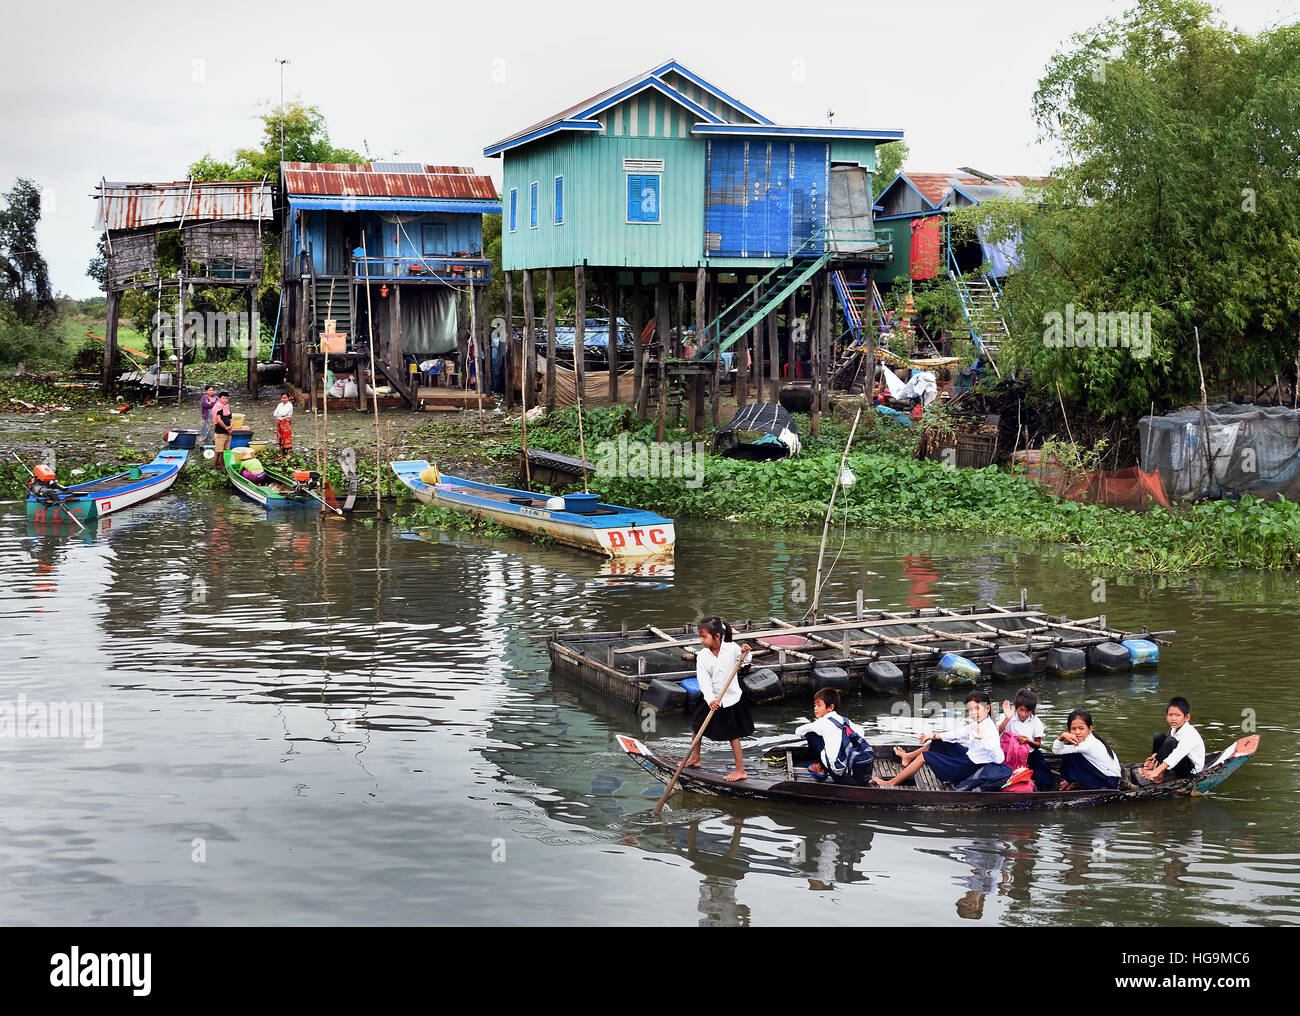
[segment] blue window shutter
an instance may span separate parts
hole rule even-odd
[[[510,191],[509,204],[509,230],[512,232],[517,229],[517,188]]]
[[[535,180],[530,186],[530,226],[534,228],[538,227],[539,223],[538,190],[538,184]]]
[[[628,174],[627,211],[627,221],[633,223],[660,223],[660,174]]]
[[[564,180],[563,176],[557,176],[555,180],[555,224],[562,224],[564,220]]]

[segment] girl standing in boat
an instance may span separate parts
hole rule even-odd
[[[717,616],[708,616],[697,625],[702,648],[696,655],[696,675],[703,698],[695,707],[692,722],[693,733],[699,732],[710,712],[714,713],[705,732],[706,738],[716,741],[730,741],[735,761],[735,769],[724,778],[730,782],[747,779],[740,739],[754,732],[755,726],[747,706],[743,701],[739,678],[731,680],[724,693],[723,688],[741,660],[749,658],[751,651],[749,646],[735,643],[731,626]],[[700,766],[700,749],[698,743],[685,763],[689,769]]]

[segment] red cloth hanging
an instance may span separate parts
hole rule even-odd
[[[942,219],[937,214],[913,220],[911,230],[910,278],[915,281],[931,279],[939,274],[940,264]]]

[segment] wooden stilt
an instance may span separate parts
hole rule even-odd
[[[713,362],[712,389],[710,395],[710,418],[712,427],[716,430],[720,423],[719,419],[721,392],[721,358],[719,346],[715,343],[713,347]],[[707,304],[708,308],[706,316],[709,322],[716,321],[718,316],[718,293],[719,285],[716,272],[711,280],[712,284],[707,286]]]
[[[101,390],[106,397],[111,397],[114,393],[119,370],[118,321],[120,308],[121,292],[116,290],[109,290],[107,295],[106,308],[104,357],[101,372]],[[183,327],[183,320],[179,326]]]
[[[545,385],[544,393],[546,410],[549,415],[556,409],[555,370],[556,315],[554,296],[554,269],[548,268],[546,272],[546,323],[547,335]]]
[[[605,282],[605,299],[608,318],[608,391],[610,406],[615,407],[619,403],[618,382],[619,353],[618,346],[618,321],[621,316],[621,290],[617,284],[617,273],[612,270],[606,273]]]
[[[575,294],[575,333],[574,356],[575,378],[579,401],[578,402],[580,413],[582,399],[586,397],[585,386],[586,367],[585,354],[586,284],[585,266],[579,265],[574,268]]]
[[[525,413],[529,405],[535,405],[536,350],[535,331],[535,301],[532,271],[525,269],[523,273],[523,300],[524,320],[523,343],[523,364],[524,368],[521,387],[523,393],[523,405]]]
[[[514,382],[516,362],[513,332],[513,272],[508,271],[504,273],[504,339],[505,343],[504,362],[506,383],[504,395],[504,408],[508,411],[513,410],[515,402],[514,391]]]
[[[656,314],[657,364],[658,409],[657,413],[656,440],[662,442],[665,434],[668,393],[666,366],[670,348],[670,314],[667,275],[666,271],[660,271],[656,288],[655,310]]]
[[[632,311],[631,321],[633,330],[634,410],[639,419],[644,419],[646,409],[644,348],[641,341],[641,335],[644,325],[641,275],[640,271],[633,271]]]

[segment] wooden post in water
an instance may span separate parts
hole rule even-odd
[[[555,371],[556,313],[554,297],[554,269],[548,268],[546,272],[546,324],[547,334],[545,388],[544,392],[546,411],[549,415],[556,409]]]

